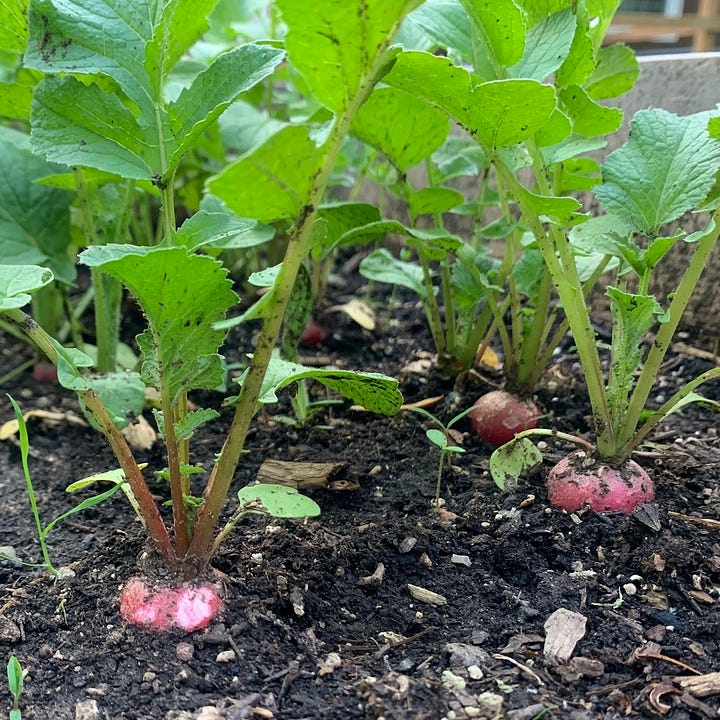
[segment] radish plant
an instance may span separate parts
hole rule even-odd
[[[207,567],[224,534],[217,528],[253,415],[280,387],[311,376],[370,410],[392,415],[402,402],[396,381],[379,374],[305,368],[278,355],[286,314],[295,323],[294,290],[310,251],[327,187],[343,143],[360,108],[398,56],[391,42],[405,16],[419,0],[376,0],[360,3],[321,2],[311,15],[299,0],[278,0],[277,7],[287,28],[283,49],[273,44],[248,43],[219,54],[173,96],[167,86],[171,70],[200,35],[214,0],[205,0],[188,15],[182,2],[145,0],[127,5],[83,0],[71,7],[58,0],[39,0],[30,3],[27,66],[46,73],[33,94],[32,149],[54,162],[83,167],[152,185],[160,196],[159,245],[139,246],[115,243],[93,246],[80,253],[80,262],[123,283],[142,307],[149,327],[136,338],[143,357],[140,372],[98,378],[85,372],[92,360],[77,349],[63,347],[22,310],[31,292],[48,284],[53,274],[36,266],[0,267],[0,309],[15,328],[26,334],[57,365],[59,382],[76,392],[89,418],[110,442],[160,561],[184,579],[196,579]],[[187,392],[217,387],[224,377],[220,351],[227,328],[226,315],[238,302],[224,267],[202,249],[224,233],[234,214],[262,222],[286,221],[291,228],[284,259],[273,271],[273,282],[255,312],[262,325],[236,400],[232,424],[200,497],[193,494],[190,441],[195,430],[216,415],[209,409],[188,410]],[[319,121],[284,125],[208,181],[210,211],[201,210],[176,228],[175,179],[180,162],[220,114],[244,92],[262,82],[284,61],[289,61],[324,109]],[[138,401],[147,386],[158,391],[162,402],[156,417],[167,452],[167,468],[160,473],[169,480],[173,525],[169,529],[119,428],[138,409]],[[207,586],[201,584],[190,598],[162,587],[155,606],[153,589],[142,579],[127,592],[127,617],[160,630],[172,625],[189,630],[207,623],[221,605]],[[198,621],[182,619],[187,605],[200,613]]]
[[[623,470],[635,446],[669,413],[698,398],[693,389],[720,372],[712,370],[688,384],[654,412],[645,409],[656,376],[695,284],[718,237],[714,218],[704,231],[683,239],[698,246],[673,295],[665,305],[648,292],[652,269],[682,235],[663,236],[663,226],[710,200],[720,162],[718,142],[707,133],[711,112],[683,118],[658,110],[640,112],[633,118],[629,143],[608,157],[601,169],[602,182],[597,185],[597,163],[584,155],[604,145],[603,136],[619,128],[621,113],[596,101],[618,95],[631,87],[639,69],[631,51],[623,46],[601,46],[618,1],[599,8],[594,2],[561,3],[551,9],[532,2],[476,3],[466,0],[449,10],[446,3],[429,1],[411,17],[410,37],[428,37],[452,47],[448,57],[414,49],[401,54],[384,80],[390,86],[412,94],[441,109],[472,135],[494,170],[500,207],[519,215],[518,230],[509,233],[503,269],[497,272],[493,283],[485,281],[487,303],[503,345],[509,387],[536,382],[567,326],[571,330],[585,375],[596,434],[596,451],[578,460],[584,471],[591,463]],[[606,379],[590,317],[586,290],[606,268],[614,268],[619,280],[608,289],[614,326]],[[565,192],[596,186],[595,195],[608,214],[592,220],[582,213],[580,203]],[[510,272],[520,250],[535,289],[520,303],[518,275]],[[470,22],[452,22],[451,43],[431,17],[439,11],[468,16]],[[640,345],[643,337],[656,327],[656,339],[644,357]],[[631,293],[625,279],[629,268],[637,275],[637,288]],[[509,294],[502,300],[496,289],[509,278]],[[474,70],[455,61],[464,50]],[[711,132],[717,134],[718,119],[714,119]]]
[[[403,31],[410,49],[401,55],[384,82],[446,112],[469,136],[453,138],[453,146],[464,146],[463,155],[454,157],[447,149],[432,156],[428,176],[441,186],[426,188],[436,204],[428,203],[438,231],[442,226],[441,210],[473,214],[475,232],[470,242],[410,239],[406,242],[417,253],[418,263],[398,259],[379,249],[364,261],[360,271],[368,277],[411,287],[421,298],[439,355],[448,354],[456,372],[469,368],[495,338],[503,351],[505,388],[478,400],[478,409],[470,418],[480,437],[492,445],[502,445],[517,432],[534,426],[540,414],[530,397],[568,328],[550,273],[527,216],[518,216],[509,179],[497,169],[500,163],[512,178],[530,178],[531,193],[559,196],[587,190],[599,181],[598,164],[587,153],[604,146],[604,136],[617,130],[623,117],[619,110],[602,106],[597,100],[617,96],[631,88],[639,70],[632,52],[623,45],[600,47],[617,2],[600,9],[585,2],[541,6],[532,2],[452,3],[429,0],[409,18]],[[615,262],[612,255],[587,245],[571,243],[567,251],[578,265],[578,291],[586,293]],[[478,176],[476,196],[451,200],[445,182],[466,171],[469,163]],[[487,251],[488,240],[505,243],[498,260]],[[564,220],[569,225],[584,221],[581,213],[568,211]],[[545,222],[545,209],[529,208],[535,222]],[[448,47],[447,55],[427,52]],[[578,204],[566,197],[574,210]],[[433,267],[439,279],[433,283]]]
[[[717,206],[715,180],[720,167],[720,123],[711,111],[682,117],[657,109],[638,112],[632,120],[630,138],[624,146],[609,155],[602,167],[603,182],[593,190],[607,212],[570,232],[583,235],[583,242],[602,247],[636,275],[637,290],[629,292],[623,277],[607,290],[613,323],[607,374],[605,373],[586,302],[579,288],[577,264],[567,250],[566,235],[559,223],[533,223],[533,231],[550,270],[570,325],[588,390],[596,433],[594,451],[580,450],[562,461],[549,472],[548,486],[551,503],[570,511],[585,506],[598,510],[629,512],[637,503],[654,499],[654,485],[646,472],[630,459],[631,453],[657,424],[690,403],[705,400],[694,390],[704,382],[720,377],[720,369],[711,369],[681,387],[656,410],[646,408],[657,375],[683,313],[719,236],[716,212],[704,229],[688,235],[681,230],[666,236],[663,226],[690,211]],[[664,303],[648,292],[652,271],[675,243],[681,240],[696,246],[675,290]],[[534,196],[512,179],[514,197],[524,214],[530,215],[537,209],[559,208],[560,198]],[[532,430],[513,441],[521,453]],[[641,345],[651,329],[655,338],[645,351]]]

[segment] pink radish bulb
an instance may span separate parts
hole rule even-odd
[[[208,583],[173,586],[160,585],[150,589],[142,579],[133,578],[125,585],[120,595],[120,615],[123,620],[147,630],[162,632],[178,629],[190,632],[206,627],[223,606],[222,601],[216,588]]]
[[[595,512],[614,512],[631,513],[638,504],[652,502],[655,496],[654,483],[646,471],[630,458],[617,467],[595,461],[583,450],[578,450],[563,459],[549,471],[547,485],[549,501],[553,507],[570,511],[574,511],[586,507]]]
[[[535,404],[530,400],[523,399],[503,390],[495,390],[482,396],[475,402],[475,408],[468,416],[473,432],[484,441],[495,446],[501,446],[513,439],[517,433],[523,430],[535,428],[541,413]]]

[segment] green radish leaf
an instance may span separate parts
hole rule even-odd
[[[624,115],[619,109],[606,107],[595,102],[582,87],[575,84],[561,90],[559,95],[564,110],[571,120],[573,132],[582,136],[591,137],[613,133],[620,127]]]
[[[7,672],[8,688],[11,694],[14,698],[19,699],[22,693],[24,682],[22,668],[20,663],[15,655],[11,655],[8,661],[7,668]]]
[[[209,245],[216,248],[233,249],[254,247],[271,240],[275,233],[274,228],[249,219],[241,218],[227,210],[220,201],[211,202],[207,196],[201,204],[200,210],[186,220],[176,232],[175,241],[178,245],[183,245],[190,251]]]
[[[525,44],[526,29],[522,11],[513,0],[460,0],[474,26],[476,45],[473,52],[475,69],[482,78],[489,80],[499,79],[504,68],[512,66],[519,62],[523,56]]]
[[[577,23],[575,14],[569,8],[551,14],[529,30],[526,37],[524,54],[520,61],[508,69],[508,76],[516,78],[527,78],[542,81],[559,68],[569,53],[575,33]]]
[[[313,306],[313,295],[312,280],[306,266],[302,264],[295,281],[283,323],[283,329],[280,344],[281,354],[286,358],[293,361],[297,361],[297,347],[301,336],[310,318]]]
[[[406,236],[408,244],[423,251],[427,256],[439,259],[461,247],[463,243],[459,237],[448,233],[442,229],[434,228],[424,229],[407,227],[395,220],[382,220],[367,225],[351,229],[338,240],[337,246],[362,243],[373,242],[391,233]]]
[[[121,428],[126,426],[143,411],[145,399],[145,386],[140,376],[133,372],[119,372],[95,376],[81,373],[81,369],[93,366],[93,360],[86,354],[75,348],[64,347],[54,339],[53,342],[57,355],[56,362],[58,381],[61,386],[79,393],[90,391],[94,392],[105,407],[116,426]],[[80,397],[80,405],[87,419],[95,429],[100,430],[98,423],[92,414],[87,409],[82,397]]]
[[[557,108],[555,108],[547,122],[536,132],[535,139],[539,146],[543,147],[553,145],[560,143],[568,138],[573,128],[570,118],[563,112]]]
[[[28,135],[3,127],[0,131],[0,245],[2,249],[2,263],[6,265],[42,265],[51,269],[56,279],[68,284],[74,281],[76,274],[74,265],[69,258],[68,249],[71,242],[70,221],[70,204],[73,196],[66,191],[38,184],[36,180],[65,168],[31,154]]]
[[[610,286],[605,291],[610,299],[610,308],[613,320],[612,341],[611,346],[613,350],[607,388],[608,402],[612,416],[618,427],[624,418],[627,410],[629,395],[634,382],[634,374],[642,360],[641,343],[646,334],[658,319],[662,321],[664,310],[658,303],[655,297],[650,295],[636,295]]]
[[[594,99],[614,98],[630,90],[634,85],[640,73],[639,64],[632,49],[622,44],[614,44],[599,49],[594,70],[587,79],[584,86],[589,96]]]
[[[402,396],[399,391],[397,380],[381,374],[332,369],[320,369],[305,366],[282,359],[276,349],[268,367],[259,399],[260,403],[277,403],[277,391],[293,383],[306,378],[315,380],[320,383],[361,405],[367,410],[387,415],[394,415],[402,404]],[[244,380],[244,375],[237,380],[241,385]]]
[[[579,155],[597,150],[605,147],[607,143],[603,139],[597,138],[587,138],[575,136],[571,137],[553,146],[542,148],[543,152],[543,160],[546,165],[550,165],[567,161],[572,159]],[[589,160],[587,157],[582,160]],[[599,171],[599,166],[595,166]]]
[[[200,408],[189,412],[175,425],[175,435],[177,440],[183,440],[190,439],[198,427],[209,421],[219,417],[219,413],[212,409],[204,409]]]
[[[255,218],[262,222],[269,222],[284,218],[297,218],[301,213],[305,200],[309,195],[315,175],[322,160],[322,151],[310,137],[307,129],[303,126],[289,126],[279,132],[257,148],[224,169],[220,174],[209,180],[208,185],[210,191],[224,201],[228,208],[244,216]]]
[[[622,258],[623,254],[621,247],[631,233],[631,226],[622,218],[609,214],[605,214],[589,218],[587,221],[572,228],[569,233],[569,239],[573,247],[585,253],[597,252]]]
[[[379,209],[375,206],[367,203],[345,202],[325,204],[319,208],[316,217],[311,242],[311,251],[314,258],[321,259],[329,256],[336,247],[340,239],[347,233],[357,228],[381,221]],[[383,238],[383,233],[378,233],[377,238]]]
[[[140,110],[142,115],[153,115],[154,101],[160,99],[152,84],[144,64],[145,48],[153,38],[154,22],[158,21],[159,4],[154,0],[133,0],[129,2],[117,3],[110,0],[77,0],[71,4],[54,0],[36,0],[30,3],[28,18],[29,30],[28,48],[25,57],[26,66],[48,73],[99,74],[112,78]]]
[[[218,350],[226,332],[213,327],[239,299],[231,289],[231,283],[221,263],[209,257],[189,254],[184,248],[146,247],[110,244],[92,247],[80,254],[80,262],[98,268],[122,281],[142,306],[149,326],[137,339],[143,354],[142,377],[146,384],[159,389],[162,383],[173,402],[183,393],[193,389],[214,388],[222,382],[224,374]]]
[[[451,135],[442,146],[432,156],[432,160],[441,176],[440,181],[444,182],[455,177],[475,176],[488,166],[488,160],[481,147],[469,138]]]
[[[431,442],[438,447],[443,450],[447,448],[448,444],[448,440],[445,433],[435,428],[431,428],[426,431],[426,435]]]
[[[271,74],[284,58],[284,52],[269,46],[246,44],[219,55],[206,70],[200,73],[189,87],[183,90],[177,100],[168,106],[168,124],[174,140],[170,144],[169,166],[174,168],[192,144],[207,127],[241,94],[253,87]],[[194,16],[197,11],[193,9],[190,15]]]
[[[116,426],[122,428],[126,426],[141,413],[144,406],[145,396],[145,386],[139,375],[133,372],[117,372],[95,377],[83,376],[83,380],[74,382],[74,390],[92,389],[99,398],[110,414]],[[84,404],[81,399],[81,407],[85,410]],[[93,423],[92,417],[86,413]]]
[[[585,3],[580,3],[575,6],[576,27],[574,36],[569,51],[562,64],[555,73],[555,84],[558,89],[572,84],[583,85],[595,68],[596,49],[590,34],[590,28],[589,13]]]
[[[159,96],[161,89],[160,80],[168,75],[178,61],[202,36],[208,27],[207,18],[217,3],[217,0],[172,0],[160,3],[161,16],[154,22],[153,38],[145,47],[145,69],[154,86],[155,91]],[[150,10],[156,18],[156,11]]]
[[[427,187],[410,193],[409,198],[409,208],[413,216],[427,214],[444,213],[459,205],[465,201],[464,196],[458,191],[442,187]]]
[[[404,52],[398,58],[391,72],[384,78],[384,82],[421,98],[446,112],[473,135],[487,149],[512,146],[530,137],[547,121],[555,108],[555,91],[551,86],[542,84],[534,80],[520,79],[501,80],[484,83],[465,69],[456,65],[448,59],[420,52]]]
[[[53,342],[57,355],[56,362],[58,381],[61,386],[77,392],[93,391],[105,407],[116,426],[120,428],[124,427],[142,412],[145,399],[145,387],[139,375],[133,372],[119,372],[96,376],[83,374],[80,369],[92,367],[93,361],[88,355],[75,348],[66,348],[54,339]],[[97,422],[86,409],[84,402],[80,399],[81,407],[92,426],[99,430]]]
[[[35,87],[42,78],[40,73],[20,66],[14,73],[13,82],[0,82],[0,115],[6,118],[26,121],[29,119],[33,92]]]
[[[538,249],[530,248],[525,248],[522,254],[515,263],[511,272],[511,276],[518,292],[530,299],[529,308],[536,307],[537,299],[537,294],[544,269],[544,259],[542,254]]]
[[[192,142],[237,96],[269,75],[283,58],[282,51],[266,46],[245,44],[217,57],[208,68],[201,72],[173,103],[166,104],[163,83],[171,66],[198,39],[206,25],[203,8],[215,4],[207,0],[200,0],[200,5],[183,0],[160,3],[155,0],[137,0],[119,4],[105,0],[77,0],[71,6],[58,0],[38,0],[30,5],[29,19],[30,34],[25,66],[62,77],[46,77],[35,90],[31,115],[33,148],[56,162],[92,167],[129,178],[167,180]],[[93,84],[78,81],[80,75],[93,76]]]
[[[497,486],[502,490],[512,491],[520,479],[536,470],[542,463],[542,454],[529,438],[517,438],[496,449],[492,454],[489,462],[490,472]]]
[[[34,94],[31,115],[32,132],[31,139],[33,150],[51,160],[70,165],[84,165],[132,179],[150,179],[161,170],[160,154],[155,129],[149,124],[141,125],[132,112],[120,98],[108,93],[97,85],[85,85],[73,76],[61,77],[46,77],[38,86]]]
[[[368,279],[408,288],[417,294],[421,300],[425,300],[427,296],[423,282],[423,272],[419,265],[397,259],[386,248],[380,248],[364,258],[359,267],[360,274]]]
[[[373,67],[386,46],[388,39],[393,37],[405,15],[420,4],[421,0],[366,0],[361,5],[330,0],[316,0],[310,13],[305,0],[278,0],[277,5],[288,28],[285,44],[291,63],[298,70],[313,93],[327,108],[337,113],[342,112],[356,95],[362,83],[376,79],[381,69]],[[372,71],[376,74],[372,79],[367,75]]]
[[[316,517],[321,513],[320,507],[310,498],[301,494],[294,488],[270,484],[258,484],[245,487],[239,490],[237,496],[241,509],[249,504],[259,502],[266,513],[272,517],[289,518]]]
[[[402,172],[425,159],[441,146],[449,133],[449,124],[446,113],[409,94],[387,86],[375,90],[361,107],[353,120],[352,131],[356,136],[379,150]]]
[[[0,265],[0,311],[21,308],[31,301],[31,293],[51,283],[53,279],[53,274],[49,269],[34,265]]]
[[[533,213],[539,216],[545,215],[553,222],[562,226],[567,226],[575,224],[581,221],[586,217],[577,212],[581,206],[579,202],[575,199],[570,197],[554,197],[539,195],[522,188],[519,192],[524,200],[530,207]]]
[[[632,120],[630,138],[624,146],[610,154],[602,166],[603,183],[595,187],[594,194],[608,212],[618,215],[638,230],[650,235],[656,235],[659,227],[674,220],[703,202],[713,186],[720,164],[720,142],[710,137],[707,128],[711,114],[707,112],[681,117],[659,109],[639,111]]]
[[[272,117],[266,112],[243,100],[238,100],[229,107],[220,117],[218,121],[221,139],[225,147],[239,156],[248,152],[258,145],[266,141],[288,124]]]
[[[27,37],[28,33],[26,17],[27,4],[27,0],[17,0],[14,2],[4,2],[0,3],[0,27],[4,28],[0,37],[0,50],[11,53],[23,53],[26,49]]]
[[[474,48],[473,36],[468,16],[458,0],[426,0],[422,5],[411,13],[405,20],[397,39],[405,46],[414,50],[450,49],[460,54],[465,61],[473,60]],[[406,40],[409,36],[415,38],[415,42],[411,47]]]

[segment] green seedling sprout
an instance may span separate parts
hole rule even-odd
[[[299,493],[296,488],[260,483],[242,488],[237,494],[239,505],[236,511],[217,535],[214,549],[217,549],[224,539],[243,518],[251,514],[257,514],[280,518],[306,518],[320,515],[320,507],[310,498]]]
[[[15,655],[11,655],[7,664],[7,676],[8,688],[13,700],[13,706],[9,714],[9,720],[22,720],[22,714],[19,705],[23,690],[24,682],[22,666]]]
[[[3,554],[4,559],[32,567],[44,567],[48,573],[54,577],[58,577],[58,571],[52,563],[46,540],[48,535],[58,523],[75,514],[90,508],[103,502],[120,490],[124,483],[119,482],[108,490],[95,496],[87,498],[73,508],[50,521],[47,525],[43,526],[40,516],[35,492],[29,468],[29,458],[30,444],[26,421],[20,408],[14,399],[8,395],[17,419],[22,466],[31,509],[44,562],[40,565],[19,561],[14,554]],[[87,481],[79,481],[67,491],[74,490],[89,484]]]
[[[451,443],[450,431],[453,425],[470,413],[474,408],[468,408],[455,416],[446,424],[424,408],[410,406],[406,408],[429,419],[439,427],[426,429],[427,439],[440,450],[434,501],[434,507],[440,507],[440,500],[443,466],[447,458],[448,467],[452,468],[452,455],[466,452],[464,448]]]
[[[42,526],[28,463],[30,445],[26,423],[22,412],[14,399],[8,396],[14,410],[18,424],[22,467],[32,513],[43,558],[43,565],[52,576],[57,576],[57,571],[52,563],[46,543],[47,532]]]

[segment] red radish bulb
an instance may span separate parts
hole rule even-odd
[[[50,362],[41,360],[35,363],[32,373],[35,380],[41,382],[57,384],[58,380],[56,366]]]
[[[523,430],[535,428],[541,413],[535,404],[530,400],[523,399],[503,390],[496,390],[481,396],[475,403],[475,408],[468,416],[473,432],[483,440],[494,446],[501,446],[513,439],[517,433]]]
[[[206,627],[223,606],[221,599],[216,588],[208,583],[202,583],[197,585],[169,586],[160,585],[151,589],[140,578],[132,578],[125,586],[120,595],[120,615],[123,620],[139,626],[144,629],[159,632],[177,629],[189,632]]]
[[[630,458],[617,467],[597,462],[583,450],[578,450],[563,459],[549,471],[547,482],[549,502],[553,507],[570,511],[574,511],[586,507],[595,512],[614,512],[631,513],[638,504],[652,502],[655,496],[654,483],[646,471]]]
[[[327,329],[321,326],[311,319],[308,322],[300,337],[300,342],[313,346],[322,344],[326,339],[328,335]]]

